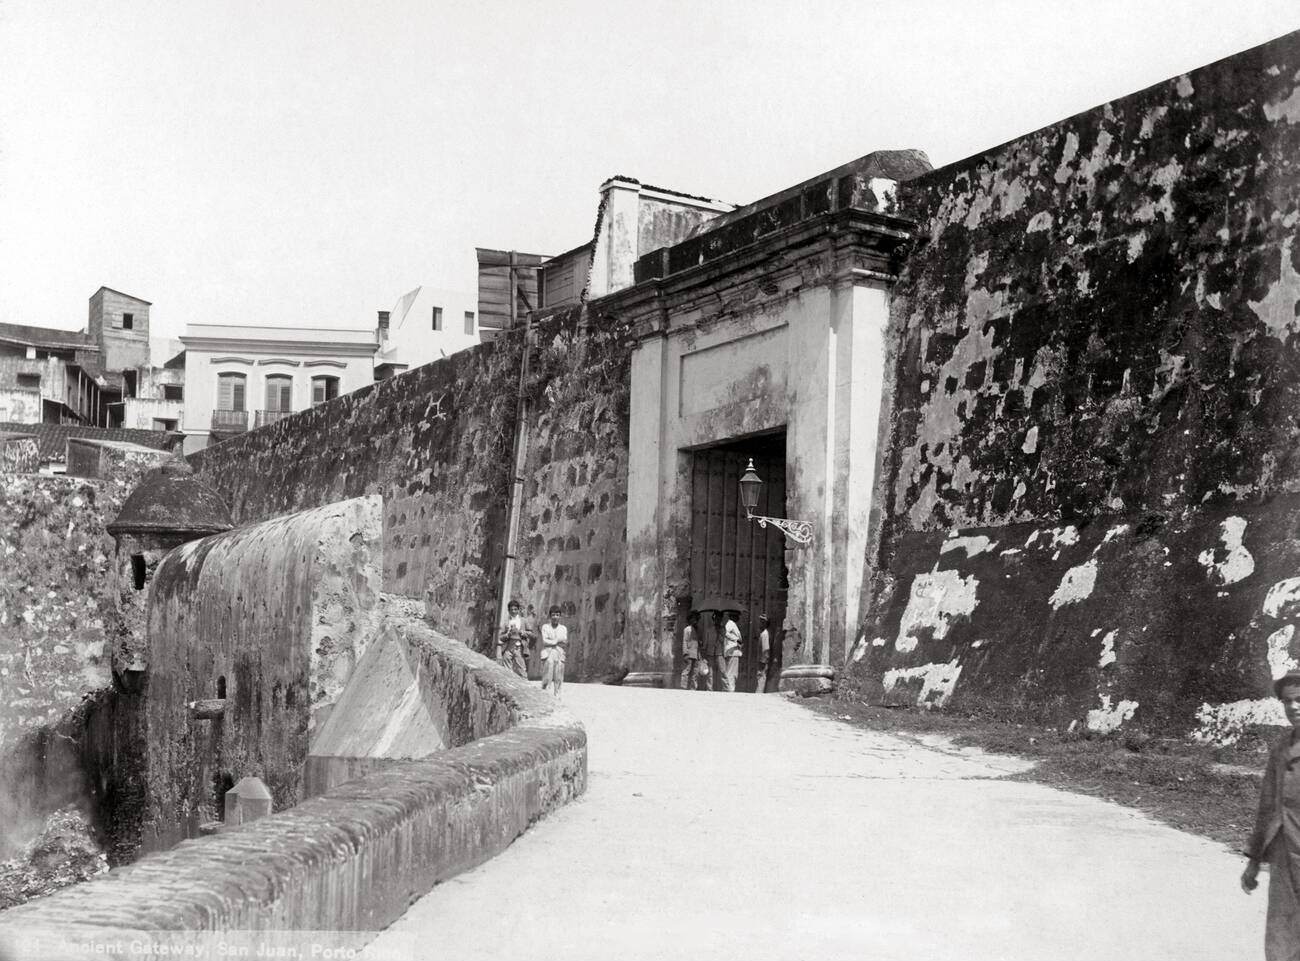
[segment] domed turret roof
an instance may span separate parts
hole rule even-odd
[[[232,529],[234,525],[228,506],[212,487],[194,475],[192,468],[183,461],[168,463],[146,475],[128,497],[118,515],[107,527],[109,534],[140,533],[186,534],[202,536]]]

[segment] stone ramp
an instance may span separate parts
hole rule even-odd
[[[1180,832],[1117,805],[1006,778],[1022,761],[939,752],[890,735],[853,728],[776,696],[730,695],[566,684],[563,700],[590,732],[588,794],[536,826],[494,860],[435,888],[370,945],[365,956],[376,959],[439,957],[456,958],[828,958],[1079,959],[1124,958],[1216,959],[1261,957],[1265,895],[1244,896],[1236,885],[1243,861],[1220,845]]]

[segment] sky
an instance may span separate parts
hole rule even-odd
[[[939,166],[1300,27],[1297,0],[1111,0],[1050,4],[1040,0],[690,0],[686,2],[325,0],[111,0],[0,0],[0,321],[81,329],[90,295],[102,284],[150,300],[154,336],[179,336],[189,323],[365,327],[415,285],[475,290],[475,245],[554,255],[590,240],[600,184],[614,174],[735,203],[749,202],[877,149],[920,148]]]

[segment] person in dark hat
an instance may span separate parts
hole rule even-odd
[[[1270,868],[1265,943],[1265,961],[1292,961],[1300,957],[1300,672],[1292,671],[1274,681],[1274,694],[1280,700],[1291,729],[1276,742],[1267,760],[1255,825],[1245,853],[1249,861],[1240,879],[1241,887],[1249,894],[1258,886],[1258,874],[1262,863],[1267,860]]]
[[[725,689],[725,659],[723,655],[724,647],[724,612],[715,610],[712,617],[711,630],[704,636],[702,654],[708,669],[706,681],[707,689],[712,691]]]
[[[535,642],[535,636],[523,615],[521,602],[512,599],[508,605],[508,617],[499,635],[497,647],[497,661],[521,677],[528,678],[528,671],[524,646],[531,647]]]

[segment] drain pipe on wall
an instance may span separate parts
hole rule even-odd
[[[523,295],[526,308],[518,385],[518,394],[512,472],[512,487],[507,520],[507,539],[499,594],[498,615],[491,649],[495,655],[496,636],[506,622],[518,544],[518,532],[524,484],[524,471],[527,449],[527,423],[529,407],[526,397],[526,391],[533,335],[531,324],[533,311],[523,291],[519,290],[516,280],[515,252],[511,251],[510,277],[511,301],[511,328],[515,326],[517,315],[517,298]]]

